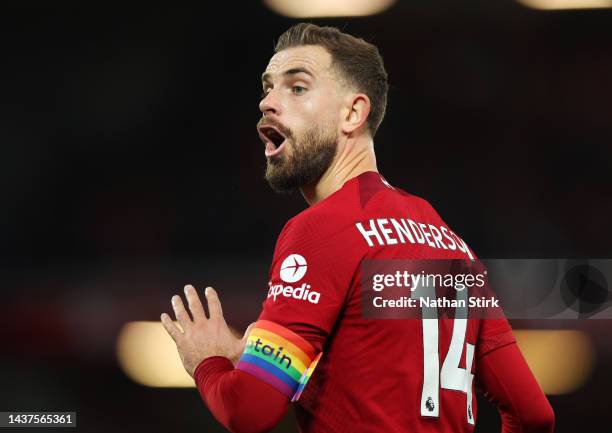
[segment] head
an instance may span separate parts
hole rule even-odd
[[[260,136],[266,145],[265,153],[267,158],[266,178],[275,191],[289,192],[318,181],[332,163],[339,147],[349,139],[364,136],[373,138],[385,114],[388,87],[387,76],[381,56],[375,46],[331,27],[320,27],[313,24],[301,23],[290,28],[279,38],[273,55],[262,77],[263,92],[260,107],[262,115],[258,125]]]

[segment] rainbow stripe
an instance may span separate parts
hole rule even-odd
[[[266,382],[290,398],[292,397],[298,388],[305,373],[311,365],[311,361],[315,356],[315,350],[309,342],[290,330],[273,322],[265,320],[258,320],[251,332],[247,341],[246,347],[236,367]]]
[[[293,402],[297,401],[300,397],[306,385],[318,363],[320,359],[323,352],[320,352],[314,359],[309,366],[300,379],[299,383],[298,388],[291,400]]]

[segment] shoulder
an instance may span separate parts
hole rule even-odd
[[[399,187],[390,184],[381,174],[374,172],[369,172],[359,176],[358,188],[359,202],[363,211],[365,214],[390,212],[397,211],[407,211],[415,215],[438,216],[433,207],[428,201],[421,197],[407,192]]]
[[[316,256],[328,260],[354,260],[366,252],[354,224],[362,218],[362,211],[359,205],[359,200],[354,183],[338,191],[323,201],[302,211],[287,222],[279,235],[276,246],[275,255],[283,255],[291,254],[298,250],[303,251],[312,256]]]
[[[279,237],[279,241],[285,238],[298,238],[303,241],[323,241],[350,235],[350,229],[354,224],[355,220],[361,218],[362,213],[359,204],[358,190],[356,183],[351,183],[324,200],[304,210],[289,220],[285,225]]]
[[[429,220],[437,221],[444,224],[444,222],[432,204],[427,199],[407,192],[399,188],[395,188],[397,192],[404,200],[410,213],[414,216],[417,216]]]
[[[320,245],[329,247],[348,242],[353,235],[352,230],[354,220],[340,212],[336,212],[331,207],[328,206],[315,209],[307,209],[289,220],[283,228],[278,238],[278,247],[298,245],[304,248],[312,248],[319,249]]]

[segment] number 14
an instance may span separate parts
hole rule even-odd
[[[475,425],[472,408],[472,386],[474,375],[471,373],[475,346],[469,343],[465,343],[466,357],[466,369],[460,368],[459,365],[464,345],[467,326],[467,306],[457,308],[455,314],[455,318],[453,322],[453,330],[449,349],[440,371],[440,357],[438,348],[439,332],[437,309],[435,306],[422,306],[423,362],[423,383],[420,407],[420,415],[428,417],[439,417],[439,388],[450,390],[460,391],[466,393],[467,400],[466,411],[468,424]],[[417,299],[421,297],[435,301],[435,287],[426,287],[419,284],[412,293],[412,297]],[[458,300],[463,299],[467,305],[467,289],[456,291]]]

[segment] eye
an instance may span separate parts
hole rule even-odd
[[[271,89],[268,87],[269,88],[264,88],[261,94],[261,99],[263,99],[267,96]]]
[[[306,90],[306,88],[297,85],[292,87],[292,91],[293,93],[298,95],[303,94]]]

